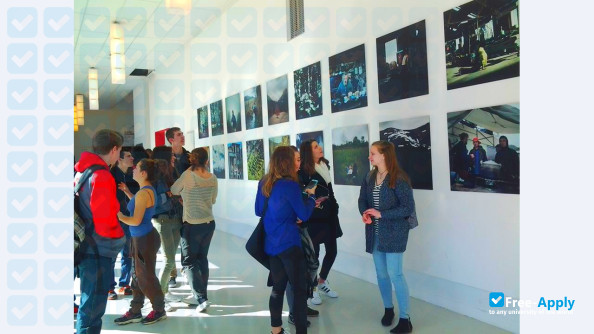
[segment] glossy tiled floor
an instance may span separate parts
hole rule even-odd
[[[168,312],[167,319],[152,325],[131,324],[119,327],[113,323],[113,319],[126,312],[131,297],[120,295],[118,300],[108,302],[106,313],[103,319],[103,333],[111,334],[140,332],[153,333],[269,333],[268,297],[271,290],[266,285],[267,272],[244,251],[245,240],[216,230],[210,250],[209,258],[211,265],[209,288],[209,298],[212,304],[205,313],[195,314],[194,308],[182,303],[174,303],[175,310]],[[378,290],[376,285],[336,272],[331,272],[331,285],[341,295],[337,298],[323,297],[323,304],[314,307],[321,312],[318,318],[309,318],[311,325],[308,333],[389,333],[389,328],[381,326],[379,320],[383,314],[383,308]],[[492,326],[419,300],[411,298],[411,318],[414,328],[414,333],[507,333],[502,330]],[[171,290],[172,293],[184,297],[191,293],[181,274],[177,281],[181,283],[179,287]],[[294,333],[294,327],[286,323],[286,312],[283,318],[285,328]],[[149,305],[143,312],[145,316],[151,310]],[[158,261],[158,268],[162,267],[162,262]]]

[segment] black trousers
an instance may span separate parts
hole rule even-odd
[[[157,253],[160,247],[160,238],[154,227],[149,233],[143,236],[131,238],[131,253],[133,257],[132,280],[131,285],[133,297],[130,306],[130,313],[139,314],[144,304],[145,296],[148,297],[154,310],[160,312],[164,310],[164,295],[160,287],[160,284],[155,272]]]
[[[330,270],[336,258],[337,254],[337,239],[334,238],[329,242],[324,243],[326,253],[322,262],[321,268],[319,273],[319,277],[325,280],[327,279]],[[314,243],[313,244],[317,259],[319,259],[320,249],[320,243]]]
[[[207,257],[211,241],[213,237],[215,229],[215,220],[208,223],[198,224],[189,224],[185,222],[182,226],[181,237],[182,264],[186,270],[187,277],[194,296],[199,303],[208,299],[207,294],[207,286],[209,275],[208,261]]]
[[[269,301],[269,308],[271,316],[271,327],[277,327],[282,326],[282,313],[284,293],[288,282],[290,283],[293,289],[294,297],[293,314],[295,322],[297,334],[307,333],[306,305],[306,282],[305,278],[306,266],[303,252],[300,247],[294,246],[275,256],[270,256],[270,272],[273,283],[272,289]]]

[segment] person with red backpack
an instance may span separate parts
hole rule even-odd
[[[81,334],[100,333],[102,324],[102,317],[106,310],[108,291],[113,280],[114,260],[122,249],[126,240],[124,232],[117,218],[120,206],[116,196],[116,183],[108,168],[118,160],[123,142],[123,136],[114,130],[103,129],[96,132],[92,139],[92,152],[83,152],[80,159],[75,166],[76,175],[74,181],[76,187],[83,172],[89,168],[97,168],[90,177],[85,180],[78,192],[77,198],[80,216],[85,222],[86,237],[83,242],[88,244],[84,249],[83,257],[75,268],[80,278],[81,299],[76,322],[76,333]]]

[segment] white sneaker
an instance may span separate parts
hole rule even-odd
[[[309,302],[314,305],[318,305],[322,304],[322,300],[317,289],[317,287],[314,287],[313,294],[313,298],[308,299]]]
[[[200,313],[205,311],[208,308],[209,304],[207,300],[204,300],[203,302],[198,305],[196,309],[196,313]]]
[[[329,282],[327,279],[325,282],[318,285],[320,291],[321,291],[331,298],[336,298],[338,297],[338,293],[336,291],[332,290],[330,286],[329,287]]]
[[[173,307],[169,302],[165,301],[164,311],[165,310],[167,312],[169,312],[173,310]]]
[[[168,302],[179,302],[181,301],[181,297],[174,295],[169,292],[167,292],[164,297],[165,301]]]
[[[190,296],[185,298],[181,300],[184,303],[191,305],[198,305],[200,304],[193,295]]]

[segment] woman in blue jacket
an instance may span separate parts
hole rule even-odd
[[[311,215],[316,204],[313,196],[315,188],[304,190],[309,194],[308,199],[304,201],[301,195],[302,191],[297,181],[297,170],[295,166],[293,148],[286,146],[276,148],[271,158],[268,173],[259,184],[255,206],[255,212],[257,216],[264,216],[263,223],[266,235],[264,248],[266,253],[270,256],[270,272],[273,283],[269,304],[271,319],[272,334],[285,333],[282,327],[282,318],[283,296],[288,282],[290,282],[294,292],[293,314],[297,333],[307,333],[306,314],[306,286],[305,275],[306,269],[304,256],[301,246],[301,240],[297,224],[297,218],[307,221]]]
[[[396,157],[394,144],[386,141],[377,141],[371,145],[369,160],[374,167],[362,183],[358,203],[360,213],[365,224],[366,246],[366,252],[373,254],[379,288],[385,309],[385,313],[381,320],[382,325],[391,326],[394,316],[391,282],[395,288],[399,309],[399,321],[397,326],[392,329],[390,333],[409,333],[413,330],[409,315],[409,290],[402,271],[403,255],[406,248],[410,226],[407,218],[413,214],[415,208],[413,195],[408,176],[399,166]]]

